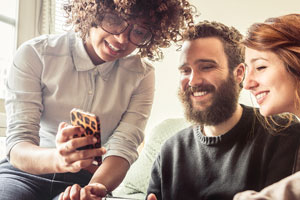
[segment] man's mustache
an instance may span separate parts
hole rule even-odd
[[[205,85],[192,86],[188,86],[188,87],[185,92],[188,94],[190,94],[196,92],[204,92],[204,91],[208,92],[212,92],[216,90],[214,86],[209,84],[205,84]]]

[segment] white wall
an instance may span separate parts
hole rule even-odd
[[[201,14],[195,21],[210,20],[218,21],[230,26],[233,26],[245,34],[247,29],[252,23],[264,21],[266,18],[278,16],[290,13],[300,13],[300,0],[224,0],[190,0],[191,3],[197,7],[197,9]],[[177,90],[179,82],[179,74],[177,70],[179,57],[179,52],[176,52],[176,48],[174,46],[164,50],[165,57],[163,61],[154,63],[156,70],[156,92],[152,111],[146,130],[147,131],[158,123],[167,118],[179,117],[183,117],[183,112],[181,104],[178,100],[177,95]],[[250,94],[244,90],[241,95],[240,102],[244,103],[248,105],[253,105],[250,98]]]

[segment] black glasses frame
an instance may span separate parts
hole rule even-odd
[[[137,47],[142,47],[147,45],[151,40],[153,36],[153,35],[150,29],[145,26],[143,26],[139,24],[130,24],[127,20],[120,16],[116,14],[112,13],[104,13],[102,16],[102,18],[99,25],[100,25],[101,28],[108,33],[112,34],[113,35],[117,35],[121,34],[127,30],[127,28],[131,26],[131,28],[128,35],[128,40],[135,45],[139,46]],[[104,21],[106,15],[113,15],[119,18],[121,23],[125,22],[125,26],[121,30],[117,32],[113,32],[111,31],[106,27],[105,27],[104,23],[105,19]],[[145,40],[144,42],[140,43],[135,43],[131,38],[131,31],[133,30],[136,25],[143,28],[144,29],[148,31],[148,32],[146,35],[150,34],[150,37]],[[121,24],[120,27],[122,26]]]

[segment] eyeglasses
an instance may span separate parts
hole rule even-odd
[[[126,20],[119,16],[115,14],[111,13],[105,13],[101,21],[100,25],[103,30],[109,33],[114,35],[118,35],[122,33],[130,26],[131,26],[131,28],[128,35],[129,41],[138,46],[143,46],[147,44],[151,39],[152,38],[152,34],[150,30],[148,28],[138,24],[129,24]]]

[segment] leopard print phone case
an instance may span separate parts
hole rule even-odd
[[[74,126],[80,126],[85,129],[85,133],[80,136],[80,137],[84,137],[90,135],[92,135],[97,138],[97,142],[95,144],[87,145],[83,147],[78,148],[78,150],[88,149],[99,148],[101,147],[101,139],[100,122],[99,118],[95,115],[91,113],[85,112],[79,109],[75,108],[73,109],[72,109],[70,113],[71,117],[71,124]],[[98,166],[101,165],[102,161],[102,156],[99,156],[95,157],[95,161],[96,161]],[[77,134],[75,137],[79,137]]]

